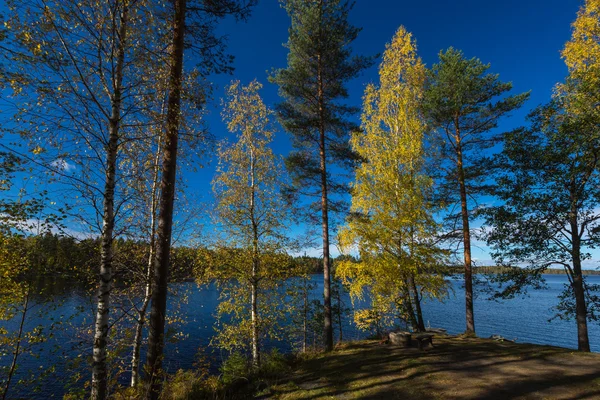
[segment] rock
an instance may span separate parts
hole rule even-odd
[[[493,335],[489,337],[491,339],[502,342],[509,342],[514,343],[516,342],[516,338],[515,340],[511,340],[503,337],[504,336],[498,335]]]
[[[411,334],[408,332],[400,331],[396,331],[394,332],[390,332],[389,335],[389,340],[392,345],[395,345],[403,347],[409,347],[411,343]]]
[[[426,332],[441,334],[446,334],[447,330],[442,328],[432,328],[430,327],[426,329]]]

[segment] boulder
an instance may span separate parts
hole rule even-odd
[[[394,331],[389,333],[389,340],[390,344],[395,345],[402,347],[409,347],[411,343],[411,333],[403,331]]]
[[[428,327],[430,328],[426,328],[426,332],[434,333],[443,335],[446,334],[447,330],[442,328],[432,328]]]

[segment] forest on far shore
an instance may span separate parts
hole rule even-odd
[[[100,259],[100,238],[92,239],[77,239],[59,234],[48,233],[43,235],[20,236],[16,238],[20,243],[13,248],[32,249],[35,253],[35,261],[40,264],[35,269],[40,280],[49,278],[77,284],[81,288],[94,289],[97,274],[96,269]],[[117,268],[115,272],[119,277],[119,284],[124,285],[135,283],[134,275],[143,272],[147,266],[147,255],[148,243],[129,239],[117,239],[114,244],[116,257],[115,261]],[[190,246],[172,246],[172,250],[169,282],[192,281],[203,274],[202,253],[212,251],[208,248],[197,248]],[[322,273],[322,258],[305,256],[290,256],[283,267],[297,272],[297,276]],[[474,266],[474,274],[503,274],[510,268],[497,266]],[[447,276],[460,276],[464,271],[461,265],[447,265],[443,274]],[[340,255],[333,260],[333,265],[343,261],[360,262],[356,257],[349,255]],[[565,274],[564,269],[547,268],[544,274]],[[581,271],[585,275],[600,275],[600,271],[585,269]]]

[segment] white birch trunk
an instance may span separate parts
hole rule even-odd
[[[101,243],[101,257],[95,326],[93,348],[91,400],[104,400],[108,397],[107,379],[106,351],[109,323],[110,297],[112,286],[113,238],[114,225],[115,221],[114,204],[118,146],[119,142],[119,133],[121,113],[121,95],[123,76],[125,45],[127,30],[128,7],[124,4],[121,16],[117,50],[113,92],[111,100],[112,109],[109,121],[109,140],[106,150],[106,162],[105,185],[103,205],[103,223]]]

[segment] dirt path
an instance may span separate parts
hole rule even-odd
[[[288,383],[275,386],[269,398],[278,399],[438,399],[442,400],[465,399],[489,400],[494,399],[600,399],[600,354],[582,354],[566,349],[544,346],[498,342],[493,340],[448,337],[434,339],[435,348],[426,348],[423,352],[413,348],[405,349],[375,342],[361,342],[345,346],[329,355],[322,356],[302,363]]]

